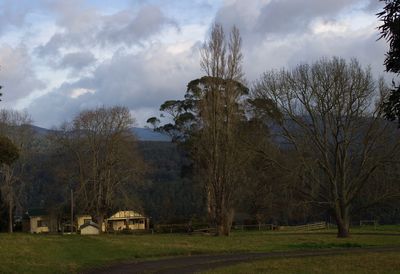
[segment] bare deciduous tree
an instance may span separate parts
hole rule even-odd
[[[29,155],[33,152],[34,132],[31,126],[32,121],[30,117],[26,112],[22,112],[11,110],[0,110],[0,134],[9,138],[14,144],[18,148],[19,154],[18,160],[10,164],[3,164],[1,168],[2,179],[0,185],[1,192],[3,199],[7,205],[8,213],[9,232],[13,233],[13,215],[14,209],[18,207],[21,208],[21,204],[24,194],[24,184],[26,183],[25,176]]]
[[[265,105],[276,107],[282,115],[275,118],[278,125],[280,134],[290,146],[297,151],[296,157],[300,165],[301,184],[298,189],[308,197],[309,201],[324,205],[332,210],[338,226],[338,237],[347,237],[349,233],[350,215],[353,203],[378,169],[387,163],[398,151],[399,147],[398,138],[388,133],[391,125],[381,119],[382,110],[380,100],[387,89],[382,83],[378,84],[373,80],[369,69],[363,69],[355,59],[347,63],[344,59],[334,58],[332,59],[322,59],[310,65],[300,65],[290,71],[285,70],[266,72],[256,86],[251,96],[270,103]]]
[[[104,219],[122,199],[126,199],[127,188],[129,184],[137,181],[145,171],[145,166],[136,148],[137,140],[131,131],[134,121],[127,107],[117,107],[110,108],[102,107],[92,110],[83,111],[70,123],[64,124],[55,140],[61,144],[69,153],[73,161],[72,165],[75,170],[71,170],[70,183],[75,189],[77,195],[76,199],[81,211],[92,214],[101,225]]]

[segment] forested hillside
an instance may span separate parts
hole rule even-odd
[[[139,181],[131,182],[128,186],[124,197],[119,197],[115,209],[136,209],[151,217],[152,223],[185,223],[190,220],[207,223],[206,197],[202,186],[194,176],[192,164],[189,158],[177,144],[171,142],[155,141],[138,141],[136,145],[138,150],[146,165],[146,175]],[[319,220],[333,221],[329,212],[303,202],[300,194],[286,187],[292,178],[285,176],[273,169],[265,171],[256,159],[251,163],[253,170],[248,175],[248,187],[242,192],[237,204],[236,209],[239,217],[236,221],[273,223],[280,224],[296,224]],[[41,129],[32,136],[34,149],[27,159],[26,170],[23,175],[24,183],[21,187],[18,205],[15,209],[15,216],[22,216],[25,211],[32,208],[45,208],[61,218],[68,216],[70,208],[70,188],[74,181],[64,179],[69,177],[68,170],[68,164],[65,159],[53,150],[49,136],[54,132]],[[363,219],[376,219],[383,223],[396,223],[400,221],[399,200],[393,199],[375,203],[372,207],[362,208],[365,203],[374,199],[374,189],[383,186],[375,184],[363,192],[363,198],[356,202],[360,206],[360,210],[355,214],[352,221],[356,223]],[[7,210],[2,206],[1,211],[1,230],[7,230]],[[129,203],[124,199],[129,198]],[[81,213],[77,207],[77,213]]]

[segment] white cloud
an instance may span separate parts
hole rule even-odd
[[[35,5],[33,1],[27,0],[21,0],[17,1],[11,0],[2,0],[0,3],[0,34],[7,31],[17,28],[21,27],[27,23],[27,18],[30,12],[35,11]]]
[[[387,45],[384,41],[376,41],[378,34],[376,28],[378,22],[374,14],[382,7],[373,0],[227,0],[223,1],[199,0],[193,2],[152,0],[100,3],[96,1],[67,0],[51,1],[47,0],[35,1],[22,0],[20,8],[16,1],[4,0],[11,5],[0,12],[4,17],[0,19],[0,85],[4,86],[4,104],[27,107],[38,124],[46,126],[55,125],[86,108],[103,105],[125,104],[137,116],[139,125],[144,125],[146,118],[158,113],[159,104],[168,99],[182,98],[188,81],[201,76],[198,52],[198,47],[205,38],[213,20],[220,22],[229,29],[233,24],[239,26],[243,39],[244,69],[249,82],[258,78],[267,69],[293,66],[301,62],[310,62],[320,57],[336,55],[347,58],[356,57],[365,65],[370,64],[375,74],[383,73],[383,60]]]
[[[18,47],[14,47],[4,44],[0,46],[0,62],[1,66],[0,75],[0,82],[3,87],[2,91],[3,93],[3,100],[2,104],[5,104],[10,107],[15,105],[18,100],[23,98],[32,92],[46,87],[45,83],[37,78],[36,74],[33,69],[31,58],[25,45],[19,45]]]
[[[93,94],[95,93],[95,90],[89,89],[79,88],[75,88],[77,89],[73,89],[70,93],[70,97],[74,99],[75,99],[83,95],[88,93]]]

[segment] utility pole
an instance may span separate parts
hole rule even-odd
[[[73,190],[71,187],[71,233],[73,233],[74,227],[74,222],[73,218],[74,214],[73,210],[74,212],[73,199]]]

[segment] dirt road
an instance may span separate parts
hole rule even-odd
[[[389,251],[396,252],[400,252],[400,247],[374,247],[370,248],[356,248],[320,250],[306,250],[279,252],[257,253],[225,254],[204,255],[186,256],[149,261],[139,261],[115,265],[103,268],[93,269],[89,271],[85,272],[85,274],[101,274],[152,273],[166,274],[189,273],[194,273],[220,267],[227,266],[239,263],[253,260],[273,258],[287,258],[306,257],[332,255],[347,254],[353,254],[371,252],[385,252]]]

